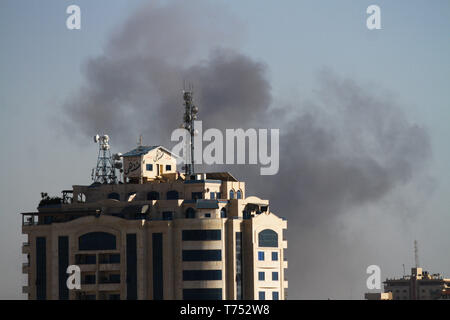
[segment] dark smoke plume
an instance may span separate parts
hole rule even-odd
[[[317,258],[314,252],[318,250],[329,251],[333,237],[324,238],[317,235],[329,231],[329,221],[356,208],[374,204],[398,188],[408,184],[423,167],[430,155],[430,142],[425,130],[409,122],[393,98],[375,93],[351,80],[343,79],[327,70],[320,73],[316,96],[287,108],[273,107],[270,84],[264,64],[239,52],[240,23],[223,8],[212,7],[209,3],[176,1],[164,6],[148,5],[129,18],[110,40],[103,55],[89,60],[84,66],[85,84],[64,107],[69,124],[90,137],[98,132],[110,134],[115,144],[127,151],[134,146],[139,133],[144,135],[144,144],[163,144],[171,147],[170,133],[181,124],[182,107],[181,92],[184,79],[192,82],[204,127],[225,128],[280,128],[280,172],[274,176],[259,176],[259,169],[254,166],[232,166],[227,169],[246,182],[248,193],[271,200],[271,210],[289,220],[289,269],[294,270],[301,268],[305,271],[295,277],[293,272],[290,278],[290,297],[309,296],[301,290],[315,290],[313,286],[301,287],[305,277],[318,277],[331,270],[313,264],[327,262]],[[348,259],[352,252],[342,252]],[[274,112],[284,115],[273,117]]]

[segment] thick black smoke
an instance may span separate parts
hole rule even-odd
[[[327,70],[319,74],[317,94],[309,100],[293,103],[290,108],[273,107],[270,83],[265,65],[238,51],[239,22],[227,13],[226,8],[217,8],[203,2],[176,2],[164,6],[148,5],[129,18],[123,27],[116,31],[107,46],[103,55],[89,60],[84,66],[85,84],[64,107],[69,124],[89,137],[97,133],[109,133],[114,143],[125,151],[133,147],[139,134],[143,134],[145,144],[163,144],[171,147],[170,133],[181,124],[182,107],[181,90],[186,79],[194,85],[195,99],[200,109],[200,117],[205,127],[226,128],[249,128],[253,127],[280,128],[280,172],[274,176],[259,176],[259,166],[232,166],[227,169],[246,182],[248,193],[270,199],[272,211],[289,219],[289,257],[291,270],[302,268],[305,272],[289,279],[291,297],[308,296],[301,284],[305,279],[323,276],[324,269],[304,261],[309,260],[317,249],[326,250],[330,239],[317,242],[317,234],[329,230],[329,224],[321,224],[356,208],[374,204],[393,191],[411,182],[424,165],[430,154],[429,137],[424,129],[409,122],[393,98],[375,93],[351,80],[343,79]],[[349,258],[352,252],[342,252]]]

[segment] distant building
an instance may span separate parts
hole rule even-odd
[[[365,299],[368,300],[392,300],[392,292],[388,292],[386,293],[366,293],[365,295]]]
[[[430,274],[421,268],[411,268],[411,274],[398,279],[387,279],[384,283],[384,293],[366,293],[364,297],[368,300],[389,300],[388,298],[395,300],[429,300],[450,299],[450,279],[446,279],[438,274]],[[390,296],[385,295],[390,293]]]
[[[444,299],[448,298],[450,287],[450,279],[445,279],[438,274],[430,274],[421,268],[411,268],[411,275],[405,276],[399,279],[387,279],[384,283],[384,292],[392,292],[393,300],[429,300]]]
[[[269,201],[248,195],[244,184],[227,172],[204,173],[187,176],[176,171],[177,158],[162,146],[141,146],[122,155],[124,183],[95,183],[85,186],[75,185],[72,190],[65,190],[61,198],[43,198],[36,212],[22,213],[22,232],[28,236],[27,242],[23,244],[22,251],[29,259],[23,266],[23,272],[28,275],[28,285],[23,288],[29,299],[253,299],[257,300],[285,299],[288,285],[286,275],[287,263],[286,254],[287,242],[285,236],[287,221],[277,216],[270,210]],[[81,290],[69,290],[66,285],[67,275],[66,270],[69,265],[78,265],[81,270]]]

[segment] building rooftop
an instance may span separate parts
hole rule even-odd
[[[161,146],[140,146],[122,155],[122,157],[126,157],[139,156],[146,154],[150,151],[159,147],[169,152],[171,152],[170,151]]]

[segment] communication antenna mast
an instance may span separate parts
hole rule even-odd
[[[194,127],[194,121],[197,119],[198,109],[193,103],[193,86],[190,84],[188,89],[184,88],[183,93],[183,97],[185,109],[183,120],[182,128],[186,129],[189,133],[190,137],[187,143],[185,165],[184,167],[186,176],[190,176],[195,173],[194,162],[194,136],[198,134]]]
[[[418,247],[418,243],[416,239],[414,242],[414,247],[415,263],[415,267],[418,268],[419,266],[419,262]]]
[[[114,154],[114,159],[111,155],[109,141],[109,136],[105,134],[106,135],[99,136],[98,134],[94,136],[94,142],[98,143],[99,147],[97,166],[92,171],[92,179],[94,183],[109,184],[116,184],[118,181],[117,177],[115,173],[115,169],[121,169],[121,162],[115,162],[114,160],[120,160],[120,154]]]

